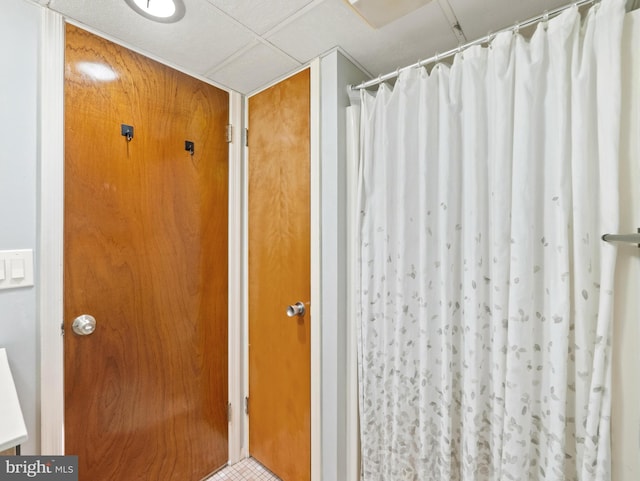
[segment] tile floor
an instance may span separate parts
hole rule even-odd
[[[234,465],[225,468],[217,472],[211,477],[205,481],[282,481],[253,458],[247,458]]]

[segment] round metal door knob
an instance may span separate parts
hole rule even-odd
[[[301,302],[297,302],[297,303],[293,305],[289,305],[287,308],[287,316],[291,317],[300,316],[304,316],[305,312],[305,307],[303,303]]]
[[[73,332],[78,335],[83,336],[90,335],[95,331],[96,325],[96,321],[93,316],[84,314],[74,319],[72,326]]]

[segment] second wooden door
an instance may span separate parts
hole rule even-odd
[[[311,319],[309,314],[310,298],[310,74],[307,69],[250,98],[248,106],[249,114],[249,427],[249,453],[285,481],[308,481],[310,477],[310,343]],[[304,316],[287,317],[287,306],[301,301],[307,309]]]

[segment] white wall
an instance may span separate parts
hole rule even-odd
[[[40,26],[40,8],[21,0],[3,0],[0,18],[0,114],[0,190],[0,250],[11,249],[34,249],[34,259],[37,265],[36,240],[36,202],[38,139],[38,74]],[[22,446],[22,454],[34,454],[39,451],[38,392],[38,348],[39,343],[36,316],[36,287],[0,291],[0,347],[7,348],[10,366],[14,377],[29,436],[29,440]]]
[[[346,414],[347,410],[346,385],[347,295],[346,220],[347,215],[346,152],[346,107],[350,105],[347,90],[348,84],[357,84],[369,78],[342,54],[336,50],[321,58],[321,137],[322,273],[322,480],[345,481],[347,465],[346,454]]]
[[[640,251],[637,247],[620,245],[618,252],[615,283],[616,289],[613,346],[612,438],[612,471],[613,481],[640,481]],[[620,231],[626,233],[635,232],[640,225],[640,48],[640,9],[626,15],[623,39],[623,68],[620,173],[620,196],[621,204]]]

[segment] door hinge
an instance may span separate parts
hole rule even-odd
[[[65,327],[63,322],[60,327],[61,329],[61,336],[64,336],[65,332]]]
[[[244,405],[245,413],[245,414],[249,415],[249,398],[247,397],[246,396],[244,400],[245,406]]]
[[[246,127],[244,130],[244,143],[247,148],[249,146],[248,139],[248,130]]]
[[[231,124],[228,124],[226,127],[226,142],[228,143],[232,143],[232,140],[233,128]]]
[[[228,404],[227,410],[228,422],[231,422],[232,418],[232,405],[233,404],[229,403]]]

